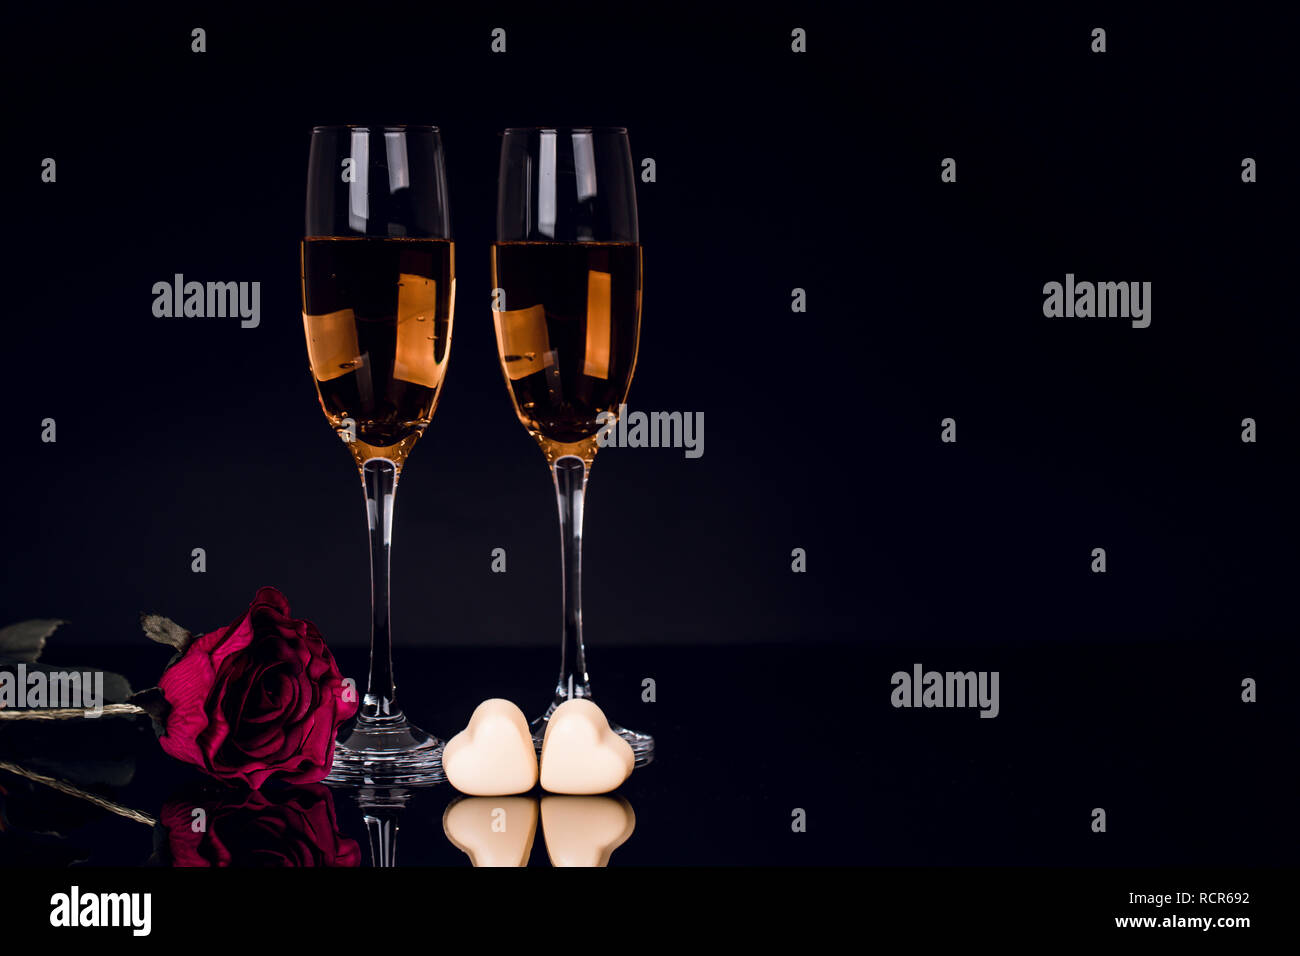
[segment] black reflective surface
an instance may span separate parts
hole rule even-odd
[[[595,698],[615,721],[635,721],[659,741],[655,763],[636,771],[618,792],[635,813],[635,829],[613,853],[609,864],[888,864],[1243,865],[1283,863],[1294,841],[1285,771],[1276,757],[1277,726],[1295,716],[1283,688],[1265,680],[1254,705],[1240,701],[1241,676],[1277,672],[1286,661],[1280,644],[1187,642],[1031,646],[885,641],[862,647],[809,641],[761,647],[605,648]],[[339,833],[329,833],[317,788],[269,789],[259,796],[215,787],[160,752],[144,719],[103,718],[97,722],[35,728],[0,721],[0,758],[76,784],[121,806],[175,822],[192,806],[204,807],[218,834],[226,820],[230,858],[240,866],[373,863],[394,853],[397,865],[467,866],[471,861],[444,834],[443,812],[459,795],[447,785],[392,794],[328,790]],[[162,831],[0,771],[0,866],[166,865]],[[459,731],[481,698],[500,695],[530,707],[555,662],[551,649],[399,649],[404,696],[414,717],[444,737]],[[927,669],[998,669],[1000,713],[982,720],[975,711],[891,707],[891,674],[919,662]],[[142,644],[94,649],[95,660],[146,686],[161,666],[160,650]],[[51,647],[47,659],[86,661],[89,649]],[[550,865],[540,822],[529,865]],[[339,654],[345,675],[365,666],[360,648]],[[1092,833],[1089,814],[1096,806],[1107,809],[1107,832]],[[642,680],[654,678],[656,702],[641,701]],[[791,831],[794,810],[806,811],[806,832]],[[396,827],[396,848],[375,836]]]

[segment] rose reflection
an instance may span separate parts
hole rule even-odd
[[[540,801],[540,817],[547,854],[554,867],[608,867],[613,852],[630,838],[635,829],[636,817],[630,803],[621,796],[572,796],[547,794]],[[521,867],[527,865],[535,838],[539,814],[539,800],[530,796],[507,797],[464,797],[450,803],[443,817],[444,832],[452,844],[467,854],[474,867]]]
[[[362,855],[357,842],[339,833],[332,795],[323,785],[312,784],[282,789],[218,791],[173,799],[164,806],[160,819],[171,864],[178,867],[359,867]]]

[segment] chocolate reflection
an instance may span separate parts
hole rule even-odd
[[[630,803],[621,796],[589,796],[545,795],[541,801],[541,821],[546,848],[552,865],[558,867],[607,867],[613,852],[630,838],[635,829],[636,818]]]
[[[539,815],[548,857],[554,867],[608,867],[613,852],[630,838],[635,829],[636,817],[630,803],[621,796],[572,796],[547,794],[539,800],[530,796],[494,797],[463,797],[452,802],[444,813],[443,829],[450,842],[468,855],[473,866],[480,867],[497,866],[518,867],[527,866],[535,837]]]
[[[464,797],[451,802],[443,816],[443,830],[450,842],[468,856],[474,867],[522,867],[528,864],[537,828],[538,810],[536,799],[528,796],[504,797]]]

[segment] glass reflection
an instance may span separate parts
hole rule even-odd
[[[353,797],[362,811],[362,819],[367,831],[371,867],[395,867],[397,863],[397,840],[401,819],[412,798],[412,793],[409,789],[397,787],[380,788],[361,788]]]

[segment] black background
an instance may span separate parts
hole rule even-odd
[[[641,348],[630,408],[705,412],[704,458],[669,449],[604,450],[587,497],[584,613],[598,700],[608,678],[616,719],[660,735],[659,773],[686,787],[688,765],[715,768],[707,793],[749,793],[750,817],[788,833],[789,808],[812,803],[860,822],[787,850],[750,850],[740,835],[704,850],[689,829],[647,845],[713,862],[1256,862],[1282,859],[1281,824],[1294,622],[1295,264],[1293,24],[1251,12],[918,13],[915,19],[809,8],[692,16],[649,8],[577,18],[380,5],[241,15],[200,8],[101,19],[52,6],[24,14],[9,36],[7,305],[0,400],[9,427],[2,620],[57,616],[71,622],[56,640],[107,667],[134,636],[138,611],[159,611],[198,631],[229,622],[263,583],[277,585],[359,674],[369,625],[366,533],[355,467],[319,412],[302,344],[297,260],[310,126],[338,122],[436,122],[446,146],[460,292],[449,373],[437,415],[402,474],[392,575],[398,676],[415,717],[435,708],[448,734],[478,701],[528,674],[545,700],[561,602],[554,502],[541,455],[514,417],[497,362],[488,311],[499,129],[510,125],[625,124],[635,158],[654,157],[658,182],[637,185],[646,282]],[[1002,669],[1002,718],[889,708],[889,674],[917,661],[939,669]],[[1042,285],[1070,272],[1083,280],[1152,281],[1152,325],[1044,319]],[[151,285],[179,271],[191,280],[261,281],[261,321],[153,319]],[[1088,810],[1137,805],[1118,857],[1089,843]],[[432,646],[533,645],[538,654],[470,652],[439,658]],[[638,677],[660,674],[660,703],[639,703]],[[861,818],[858,797],[884,787],[884,806]],[[1242,677],[1260,680],[1260,704],[1238,702]],[[790,53],[791,27],[808,29],[808,54]],[[1108,53],[1089,53],[1092,27],[1108,29]],[[494,26],[508,29],[508,54],[489,52]],[[958,183],[939,182],[940,160],[957,158]],[[940,443],[940,419],[957,419],[958,443]],[[58,159],[58,183],[40,182],[42,157]],[[1259,183],[1240,182],[1244,156],[1259,161]],[[192,27],[206,28],[208,53],[190,53]],[[507,549],[509,573],[489,572],[494,547]],[[1090,573],[1092,548],[1107,549],[1108,573]],[[790,312],[791,288],[807,289],[808,312]],[[42,418],[58,420],[57,444],[40,442]],[[790,572],[793,547],[807,549],[808,573]],[[1258,421],[1258,443],[1240,442],[1242,418]],[[206,548],[207,573],[190,572],[193,547]]]

